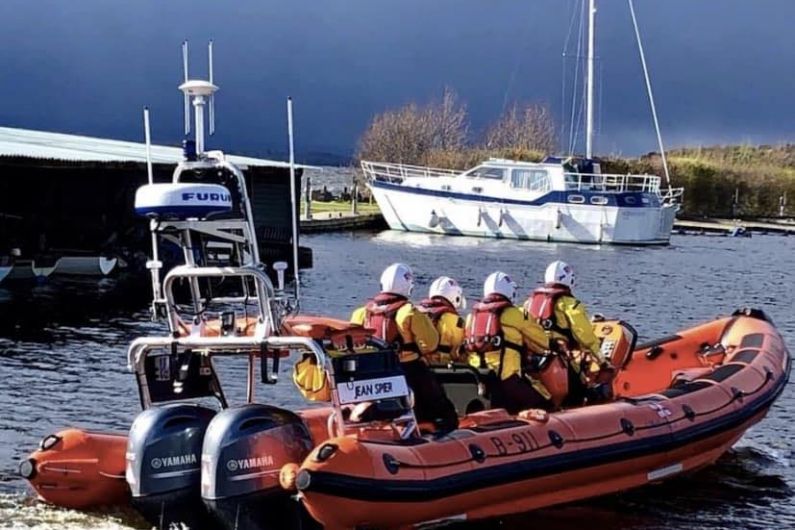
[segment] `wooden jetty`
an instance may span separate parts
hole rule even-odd
[[[715,218],[696,220],[684,219],[677,219],[674,224],[674,232],[685,233],[715,233],[732,234],[736,232],[738,227],[743,229],[747,232],[770,233],[775,233],[784,235],[795,234],[795,223],[791,222],[761,221],[751,221]]]
[[[383,216],[378,212],[362,213],[342,212],[322,212],[313,214],[311,219],[302,218],[300,221],[300,231],[303,233],[375,229],[382,228],[386,226]]]

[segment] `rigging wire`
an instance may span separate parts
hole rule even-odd
[[[560,148],[562,152],[566,151],[565,139],[567,130],[565,119],[567,107],[566,103],[567,95],[567,88],[566,83],[568,76],[568,52],[577,12],[576,4],[572,4],[576,6],[571,9],[570,21],[564,42],[561,63],[561,103],[560,120],[562,128],[560,138]]]
[[[578,32],[576,60],[574,70],[574,77],[572,85],[572,98],[569,129],[569,145],[568,152],[572,155],[576,144],[576,139],[579,133],[579,116],[576,123],[574,118],[577,113],[577,106],[576,102],[577,96],[576,85],[577,87],[581,65],[579,63],[582,53],[585,12],[585,0],[581,0],[581,13]],[[575,122],[578,127],[575,129]]]
[[[579,139],[584,137],[583,127],[585,123],[584,114],[586,112],[587,90],[587,83],[582,83],[580,89],[581,90],[576,108],[576,116],[574,122],[575,126],[572,137],[570,155],[576,154],[577,144]],[[579,74],[584,80],[586,76],[587,64],[586,59],[582,52],[582,48],[585,47],[587,39],[587,32],[585,24],[587,13],[587,1],[583,0],[582,4],[583,6],[580,48],[578,55],[580,61],[577,64]],[[578,97],[573,86],[572,99],[574,101]]]
[[[670,190],[671,187],[670,176],[664,147],[659,125],[651,84],[644,52],[635,13],[633,0],[628,0],[629,7],[643,70],[646,87],[659,148],[665,177]]]

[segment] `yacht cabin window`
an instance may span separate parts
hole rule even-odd
[[[548,191],[550,187],[549,177],[546,170],[538,169],[513,169],[511,172],[511,183],[512,187],[532,191]]]
[[[505,176],[505,169],[503,168],[482,166],[474,169],[465,174],[466,177],[473,178],[478,178],[494,180],[504,180]]]

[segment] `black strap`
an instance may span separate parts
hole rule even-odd
[[[497,375],[498,381],[502,380],[502,376],[504,360],[505,355],[507,348],[504,342],[502,346],[500,349],[500,355],[498,368]]]
[[[399,344],[399,350],[402,352],[411,352],[420,354],[422,353],[417,344],[412,342],[413,343],[403,343]]]
[[[568,343],[569,347],[576,346],[576,341],[572,332],[570,328],[563,328],[558,324],[556,319],[553,314],[552,318],[543,320],[541,323],[542,326],[545,330],[550,331],[562,336]]]
[[[525,354],[528,348],[523,344],[518,344],[510,341],[504,340],[503,343],[503,350],[509,348],[517,351],[521,355]]]
[[[452,347],[448,345],[439,345],[437,349],[438,352],[448,354],[452,353]]]
[[[480,360],[479,369],[484,369],[488,368],[488,366],[485,359],[485,352],[477,352]]]

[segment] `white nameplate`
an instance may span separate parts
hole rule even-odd
[[[339,383],[337,388],[340,404],[346,404],[357,403],[365,401],[371,401],[389,398],[403,397],[409,394],[406,382],[405,377],[401,376],[393,376],[384,378],[363,380]]]

